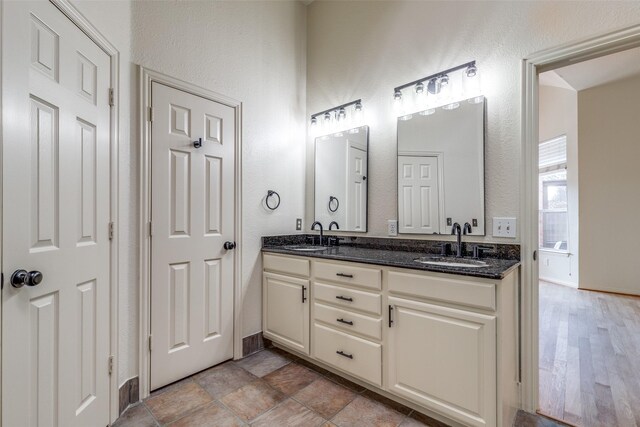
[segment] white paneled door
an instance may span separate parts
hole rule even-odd
[[[2,426],[104,426],[109,423],[110,253],[109,231],[110,211],[110,110],[109,102],[110,57],[48,1],[30,2],[3,2],[2,39],[3,87],[3,239],[2,244],[4,283],[2,294]]]
[[[399,233],[410,233],[429,234],[440,233],[439,203],[440,195],[440,189],[438,165],[438,158],[434,156],[398,156],[398,160],[399,228]]]
[[[233,357],[233,318],[234,258],[233,254],[234,224],[235,113],[233,108],[153,81],[152,96],[153,120],[151,124],[152,189],[151,302],[151,390],[158,388]]]
[[[366,195],[367,155],[367,151],[356,145],[349,143],[348,150],[348,179],[347,198],[348,202],[347,207],[347,230],[354,231],[366,231],[367,201]]]

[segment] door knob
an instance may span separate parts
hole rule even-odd
[[[235,248],[237,243],[228,241],[226,242],[225,242],[223,246],[225,250],[231,250]]]
[[[20,288],[25,285],[30,287],[35,286],[41,283],[43,279],[42,273],[38,271],[32,271],[28,272],[25,270],[20,269],[15,271],[12,275],[10,280],[11,284],[14,288]]]

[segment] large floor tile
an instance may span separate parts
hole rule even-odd
[[[270,350],[264,350],[234,363],[258,377],[262,377],[290,363],[291,360]]]
[[[283,426],[292,427],[315,427],[323,425],[325,421],[321,416],[295,401],[291,399],[287,400],[272,410],[262,415],[251,424],[252,426],[261,427]]]
[[[320,377],[318,374],[298,364],[291,363],[263,377],[271,386],[287,395],[292,395],[307,386]]]
[[[295,400],[300,402],[317,412],[326,419],[330,419],[350,402],[351,402],[357,394],[325,378],[320,378],[301,390],[293,396]]]
[[[405,415],[409,415],[409,414],[414,411],[410,408],[402,404],[392,400],[386,397],[369,390],[366,390],[362,395],[367,398],[378,402],[392,409]]]
[[[230,411],[218,403],[215,402],[198,410],[182,418],[175,422],[170,424],[171,427],[240,427],[245,424],[240,420]]]
[[[362,396],[358,396],[348,405],[334,417],[331,421],[339,427],[397,427],[404,420],[405,416],[394,410],[378,402],[374,401]]]
[[[265,382],[259,379],[233,392],[228,394],[221,399],[221,402],[229,408],[244,421],[250,421],[267,411],[271,409],[281,402],[285,397],[282,393],[272,388]]]
[[[129,407],[116,421],[111,427],[156,427],[157,424],[150,412],[144,404],[141,403],[134,406]]]
[[[193,379],[216,399],[220,399],[225,395],[238,389],[256,380],[257,377],[233,363],[225,363],[197,374]]]
[[[170,390],[147,399],[145,403],[157,421],[161,424],[165,424],[177,420],[191,411],[212,401],[212,397],[201,387],[197,384],[193,382],[187,382]]]

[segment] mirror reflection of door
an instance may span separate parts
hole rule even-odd
[[[364,126],[346,131],[316,138],[315,163],[315,195],[314,220],[320,222],[327,230],[333,222],[333,228],[341,231],[362,232],[367,232],[367,201],[368,135],[368,127]]]

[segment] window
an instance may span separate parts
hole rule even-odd
[[[540,144],[539,161],[539,244],[540,248],[563,251],[568,251],[568,197],[567,180],[566,137],[563,136]]]

